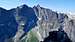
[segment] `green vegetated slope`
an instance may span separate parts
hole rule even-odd
[[[30,31],[27,36],[27,38],[23,39],[22,42],[39,42],[38,38],[37,37],[39,36],[36,36],[36,32],[32,31]]]

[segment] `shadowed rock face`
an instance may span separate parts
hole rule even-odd
[[[27,18],[24,28],[24,31],[27,32],[38,24],[36,24],[37,20],[38,20],[36,15],[33,9],[29,7],[25,7],[25,4],[21,10],[21,13],[19,15]]]
[[[9,14],[11,13],[6,10],[1,8],[0,9],[0,42],[4,42],[6,38],[7,39],[10,38],[14,36],[15,36],[15,35],[17,31],[17,27],[18,25],[13,14]]]
[[[17,21],[18,21],[19,24],[21,20],[22,21],[24,21],[22,22],[26,25],[24,25],[24,29],[22,29],[26,32],[28,32],[30,29],[31,28],[35,27],[37,24],[36,23],[38,19],[33,9],[33,8],[27,6],[27,5],[23,5],[18,7],[14,9],[12,9],[10,10],[11,14],[17,15],[19,17]]]
[[[10,10],[6,10],[2,8],[0,8],[0,42],[5,42],[5,40],[10,38],[14,37],[17,31],[18,31],[18,26],[21,24],[18,22],[23,21],[24,25],[22,26],[24,27],[23,30],[25,33],[29,32],[31,29],[37,25],[36,23],[38,19],[37,18],[33,9],[25,5],[23,5],[22,8],[18,7],[19,8],[14,8]],[[18,16],[18,19],[16,19],[16,16]]]
[[[67,34],[63,31],[51,31],[53,32],[49,32],[49,36],[46,38],[45,38],[43,42],[72,42],[69,38]]]

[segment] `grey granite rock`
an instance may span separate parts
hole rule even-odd
[[[33,8],[38,18],[39,19],[37,25],[38,23],[38,27],[39,29],[38,30],[43,40],[46,36],[47,37],[50,35],[48,33],[51,31],[59,31],[57,30],[61,27],[59,26],[63,26],[61,28],[65,31],[70,39],[74,42],[75,42],[75,38],[74,40],[75,36],[75,27],[74,29],[75,25],[75,20],[71,18],[68,16],[69,14],[62,13],[58,13],[46,8],[40,7],[40,5],[36,5],[38,6],[34,6]],[[71,15],[71,17],[72,17],[72,16]]]

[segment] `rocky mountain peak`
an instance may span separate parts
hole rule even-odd
[[[55,38],[57,38],[57,37],[55,37],[56,35],[60,38],[61,37],[61,34],[65,33],[67,37],[67,38],[70,38],[70,40],[72,40],[73,42],[75,42],[75,39],[74,38],[75,38],[75,33],[74,33],[75,32],[75,28],[74,27],[75,27],[75,20],[74,20],[74,16],[71,15],[65,14],[64,13],[57,13],[57,12],[51,10],[51,9],[44,8],[39,5],[35,6],[32,8],[32,7],[29,7],[27,5],[18,6],[17,8],[14,8],[9,10],[3,9],[3,8],[0,8],[0,40],[1,42],[6,42],[4,40],[7,40],[7,42],[11,42],[9,40],[13,39],[14,41],[13,42],[22,42],[22,41],[25,41],[25,42],[40,42],[40,41],[44,41],[46,37],[49,37],[52,38],[51,40],[55,40]],[[60,34],[60,35],[57,35],[57,34]],[[52,35],[52,37],[50,35]],[[52,37],[54,37],[54,39]],[[4,32],[4,31],[6,31]],[[62,31],[60,32],[60,31]],[[60,30],[59,30],[60,29]],[[62,29],[62,30],[61,29]],[[63,32],[62,32],[63,31]],[[54,35],[55,34],[55,35]],[[53,35],[54,35],[54,36]],[[60,37],[59,37],[60,36]],[[61,40],[62,40],[62,39]]]

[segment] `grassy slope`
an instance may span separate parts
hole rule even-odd
[[[32,31],[31,31],[27,34],[29,35],[27,39],[23,39],[22,42],[35,42],[39,42],[38,38],[36,36],[36,32]],[[26,40],[27,40],[28,41],[26,41]]]

